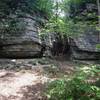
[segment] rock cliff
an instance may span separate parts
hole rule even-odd
[[[38,30],[38,25],[36,19],[39,16],[33,15],[35,16],[31,16],[26,14],[27,15],[22,16],[14,15],[9,15],[12,17],[7,18],[8,23],[6,23],[6,25],[3,24],[0,30],[0,57],[19,58],[34,57],[40,57],[41,53],[42,46],[41,45],[39,41]],[[6,21],[7,20],[3,18],[2,21]],[[11,24],[12,26],[9,25]]]

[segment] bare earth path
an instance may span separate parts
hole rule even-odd
[[[45,83],[49,80],[51,79],[47,76],[48,75],[43,74],[43,68],[41,67],[34,67],[32,64],[28,63],[33,61],[31,60],[27,60],[27,59],[25,60],[0,60],[0,100],[46,100],[46,98],[42,96],[42,93],[44,89],[45,85]],[[60,66],[64,66],[60,69],[62,69],[62,71],[66,69],[65,68],[68,68],[69,70],[73,70],[73,67],[67,63],[63,62],[63,64],[61,63],[59,63]],[[20,71],[16,70],[15,69],[16,66],[18,67],[21,66],[19,67],[21,67]],[[9,66],[11,66],[11,67],[9,70]],[[41,66],[45,66],[47,65],[43,65]],[[30,68],[28,69],[25,68]],[[67,69],[65,70],[68,71]],[[18,66],[16,65],[19,65],[19,66]],[[2,67],[4,68],[1,68]]]
[[[11,72],[2,70],[1,72],[0,70],[0,100],[41,100],[41,95],[40,93],[43,88],[43,85],[46,81],[47,80],[46,77],[45,77],[41,75],[36,74],[38,73],[32,72]]]

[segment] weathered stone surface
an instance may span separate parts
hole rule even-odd
[[[96,45],[100,43],[100,41],[98,39],[98,34],[94,33],[96,34],[92,34],[88,33],[90,34],[84,34],[80,36],[79,36],[76,38],[70,39],[70,44],[72,53],[72,57],[76,59],[100,59],[100,49],[99,51],[96,47]]]
[[[36,44],[29,44],[31,43],[27,44],[21,45],[23,44],[15,45],[16,44],[12,45],[3,46],[1,50],[0,49],[0,53],[1,57],[5,57],[18,58],[32,57],[39,57],[40,55],[39,54],[41,51],[41,46],[40,46]]]
[[[7,32],[3,34],[3,32],[2,34],[0,30],[0,57],[4,57],[17,58],[35,57],[40,57],[41,55],[41,50],[42,48],[40,43],[39,42],[38,32],[36,24],[37,24],[36,20],[35,20],[28,16],[27,18],[27,15],[24,19],[24,17],[17,18],[19,27],[22,27],[20,31],[21,32],[17,31],[15,34],[15,32],[13,33],[9,33]],[[19,26],[23,24],[24,24],[24,26]],[[34,16],[33,17],[34,19]]]

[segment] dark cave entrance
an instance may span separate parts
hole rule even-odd
[[[58,39],[55,41],[53,41],[52,51],[52,55],[55,56],[65,56],[70,58],[71,53],[69,39],[68,38],[64,38],[62,39]]]

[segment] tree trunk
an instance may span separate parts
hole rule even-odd
[[[100,28],[100,1],[98,0],[97,1],[98,13],[98,27]],[[100,30],[99,31],[99,42],[100,40]]]

